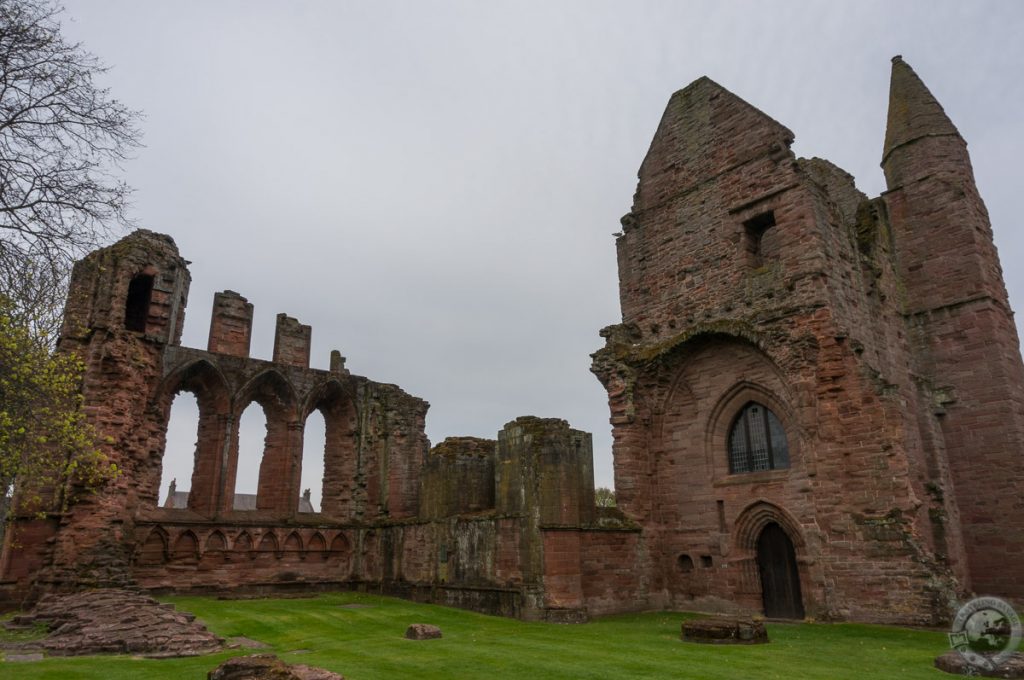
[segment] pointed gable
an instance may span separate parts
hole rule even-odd
[[[639,173],[639,184],[634,209],[643,210],[656,205],[668,197],[753,159],[780,152],[787,152],[794,136],[790,130],[707,77],[702,77],[671,96]]]
[[[946,135],[959,135],[958,131],[946,114],[942,107],[912,68],[898,55],[892,59],[889,106],[883,156],[883,164],[894,149],[922,137]]]

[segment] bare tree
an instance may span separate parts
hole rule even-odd
[[[0,0],[0,294],[11,300],[17,310],[44,332],[58,319],[69,265],[85,251],[95,247],[109,234],[110,225],[127,222],[125,212],[129,187],[115,175],[120,163],[139,144],[138,113],[124,106],[93,81],[107,69],[81,46],[64,41],[57,16],[62,8],[48,0]]]
[[[42,512],[51,510],[54,490],[63,504],[71,486],[94,487],[117,474],[99,450],[97,435],[83,414],[78,386],[83,367],[76,355],[51,351],[71,263],[84,252],[98,245],[108,233],[109,225],[124,222],[128,187],[112,173],[138,143],[137,114],[110,97],[109,92],[93,82],[106,69],[79,45],[64,42],[57,17],[61,8],[49,0],[0,0],[0,524],[11,510]]]

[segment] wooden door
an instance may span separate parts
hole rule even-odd
[[[766,617],[777,618],[802,619],[804,615],[795,551],[791,540],[782,528],[776,523],[770,523],[764,528],[757,541],[757,562],[761,578],[764,612]]]

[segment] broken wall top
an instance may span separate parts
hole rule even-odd
[[[794,134],[787,128],[707,77],[702,77],[683,89],[672,94],[639,172],[639,184],[632,211],[639,212],[655,206],[667,199],[759,156],[787,151],[794,140]]]

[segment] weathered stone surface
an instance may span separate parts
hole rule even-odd
[[[180,346],[190,274],[171,237],[142,230],[85,257],[74,268],[59,349],[82,358],[84,408],[121,474],[96,495],[75,495],[44,518],[23,513],[12,522],[19,546],[0,558],[0,608],[42,592],[101,586],[271,594],[357,588],[536,620],[573,619],[635,609],[668,608],[751,615],[925,624],[943,623],[965,585],[1013,600],[1024,599],[1024,583],[1010,567],[1024,551],[1024,469],[1017,458],[1024,433],[1024,368],[984,205],[977,193],[964,140],[909,65],[894,60],[883,162],[888,191],[873,199],[860,192],[849,174],[825,160],[796,158],[789,129],[706,77],[672,95],[641,168],[634,203],[616,240],[622,323],[604,329],[605,347],[593,355],[592,369],[607,389],[614,441],[616,513],[594,512],[591,438],[558,419],[524,416],[508,423],[495,440],[453,436],[429,451],[423,421],[429,404],[394,386],[351,374],[336,350],[326,371],[309,368],[311,328],[284,314],[278,316],[273,362],[250,358],[253,305],[232,290],[216,295],[207,351]],[[199,406],[198,439],[185,507],[156,507],[171,401],[182,390],[195,394]],[[237,423],[254,401],[268,417],[254,510],[235,508],[233,489],[239,463]],[[323,504],[317,513],[299,503],[305,419],[316,409],[325,420]],[[732,441],[764,456],[746,472],[732,469]],[[751,434],[746,415],[756,405],[776,418]],[[786,453],[769,466],[768,441]]]
[[[549,623],[566,624],[576,624],[585,623],[590,619],[586,609],[578,608],[547,607],[544,611],[544,620]]]
[[[14,618],[11,625],[21,627],[45,624],[51,632],[47,638],[12,646],[27,652],[40,650],[50,655],[71,656],[110,653],[131,654],[149,657],[169,657],[194,656],[213,652],[222,648],[223,640],[208,631],[193,615],[134,592],[114,589],[101,589],[69,595],[45,595],[31,612]]]
[[[747,619],[730,619],[709,618],[683,621],[681,637],[683,641],[691,642],[717,644],[757,644],[769,642],[767,632],[763,622]]]
[[[449,517],[454,515],[491,510],[495,505],[495,440],[472,437],[449,437],[432,448],[423,469],[421,484],[420,517],[427,519]]]
[[[344,680],[344,676],[324,669],[302,665],[290,665],[271,654],[260,654],[229,659],[207,674],[208,680]]]
[[[406,629],[405,638],[413,640],[421,640],[441,638],[442,632],[439,627],[429,624],[420,624],[412,624]]]
[[[928,624],[944,622],[968,580],[975,589],[1014,599],[1024,596],[1024,583],[1009,568],[1024,550],[1024,517],[1019,507],[1024,481],[1018,446],[1024,434],[1024,369],[985,210],[974,183],[965,143],[910,67],[898,59],[893,63],[890,114],[883,161],[888,191],[875,199],[860,193],[850,175],[822,159],[799,159],[791,152],[792,132],[706,77],[673,94],[642,165],[634,203],[617,238],[622,323],[602,330],[607,345],[594,355],[593,369],[609,392],[618,507],[643,529],[632,565],[647,577],[608,583],[602,597],[619,602],[630,597],[684,610],[728,602],[748,612],[765,611],[757,543],[765,531],[780,528],[792,544],[794,571],[788,590],[799,601],[786,616]],[[744,408],[753,402],[775,413],[788,441],[788,462],[739,473],[730,467],[730,438]]]
[[[1024,678],[1024,653],[1017,652],[997,667],[991,670],[974,666],[968,663],[960,653],[952,650],[937,657],[934,663],[935,667],[948,673],[964,676],[974,676],[1009,679],[1016,678]]]

